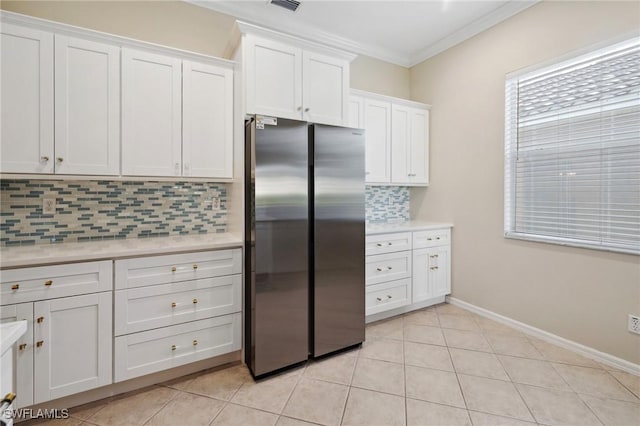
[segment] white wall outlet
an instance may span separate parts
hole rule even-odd
[[[43,214],[55,214],[56,212],[56,198],[54,197],[44,197],[42,206]]]
[[[220,198],[218,197],[212,197],[211,200],[211,206],[212,210],[220,210],[221,206]]]
[[[628,330],[633,333],[640,334],[640,316],[636,315],[629,314],[628,317]]]

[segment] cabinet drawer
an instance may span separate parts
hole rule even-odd
[[[241,273],[242,265],[241,249],[200,252],[119,260],[115,262],[115,283],[116,289],[122,289],[177,282],[235,274]]]
[[[100,261],[92,262],[7,270],[1,272],[0,285],[0,299],[2,305],[64,297],[112,290],[112,261]]]
[[[413,248],[415,249],[446,245],[450,245],[450,229],[437,229],[439,230],[419,231],[413,232]]]
[[[375,285],[368,286],[366,289],[366,315],[369,315],[393,309],[407,305],[411,302],[411,279],[403,279],[401,280],[393,281]]]
[[[379,283],[411,277],[411,251],[408,251],[386,254],[366,257],[366,285],[376,284]]]
[[[208,318],[241,311],[242,275],[230,275],[221,277],[211,278],[123,290],[115,291],[115,332],[116,336]]]
[[[412,238],[411,233],[407,232],[408,233],[399,233],[376,235],[366,236],[366,255],[374,255],[408,250],[412,250]]]
[[[118,382],[140,376],[239,350],[241,346],[241,313],[236,313],[231,315],[196,321],[149,331],[122,336],[115,338],[115,362],[114,381]]]

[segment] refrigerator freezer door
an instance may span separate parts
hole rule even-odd
[[[276,122],[269,121],[248,130],[256,136],[247,138],[247,180],[250,184],[247,193],[256,195],[247,197],[247,221],[250,225],[247,257],[246,261],[252,270],[247,277],[249,281],[247,288],[246,360],[254,376],[259,376],[308,359],[309,351],[309,276],[308,261],[309,257],[308,140],[308,123],[278,118]]]
[[[314,325],[312,345],[312,355],[316,357],[363,342],[365,337],[365,233],[364,130],[321,125],[316,124],[310,128],[311,144],[313,148],[314,182],[313,187],[314,207],[313,211],[314,227],[313,268],[313,308]]]

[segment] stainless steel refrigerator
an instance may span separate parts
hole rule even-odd
[[[364,341],[365,302],[364,250],[365,236],[364,130],[316,124],[286,119],[256,116],[246,122],[245,137],[246,274],[245,301],[245,360],[253,375],[258,377],[304,361],[359,344]]]

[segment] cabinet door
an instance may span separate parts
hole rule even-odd
[[[39,403],[112,383],[112,292],[103,292],[94,294],[55,299],[34,303],[34,332],[35,348],[34,363],[35,403]]]
[[[348,106],[348,122],[347,126],[354,128],[364,128],[364,98],[357,96],[350,96]]]
[[[365,173],[365,180],[369,183],[389,183],[391,179],[390,166],[391,146],[391,104],[388,102],[365,99],[364,106],[364,120],[366,148]]]
[[[183,149],[182,156],[184,176],[226,178],[232,178],[233,156],[233,71],[228,68],[202,64],[189,61],[183,61]]]
[[[181,59],[123,48],[122,53],[122,175],[159,176],[181,176]]]
[[[247,39],[246,66],[246,108],[248,114],[260,114],[302,120],[302,49],[274,41],[248,35]]]
[[[432,284],[429,279],[430,278],[429,269],[429,256],[430,254],[429,249],[413,249],[412,276],[412,303],[416,303],[434,297],[434,294]]]
[[[391,143],[392,147],[391,164],[392,177],[391,182],[399,184],[410,184],[412,175],[410,167],[411,161],[411,130],[412,108],[394,104],[392,107],[392,132]]]
[[[55,41],[55,172],[65,174],[106,175],[119,175],[120,168],[120,47],[57,35]]]
[[[430,286],[433,293],[432,297],[443,296],[451,293],[450,276],[450,251],[449,247],[436,247],[429,250],[429,268],[428,270]]]
[[[429,111],[415,108],[411,108],[410,141],[410,155],[408,159],[410,174],[410,183],[417,185],[427,185],[429,182]]]
[[[6,173],[53,173],[54,155],[54,135],[53,34],[3,23],[1,27],[1,121],[1,172]]]
[[[14,386],[12,387],[17,396],[14,402],[14,408],[18,408],[33,405],[34,402],[33,397],[33,360],[34,352],[33,329],[33,303],[21,303],[23,304],[9,305],[0,307],[0,323],[27,320],[27,330],[23,336],[17,340],[13,350],[14,360],[13,365],[14,369],[12,378]]]
[[[303,119],[311,122],[342,126],[347,123],[347,109],[349,85],[349,62],[345,60],[327,56],[313,52],[303,51],[303,102],[304,112]]]

